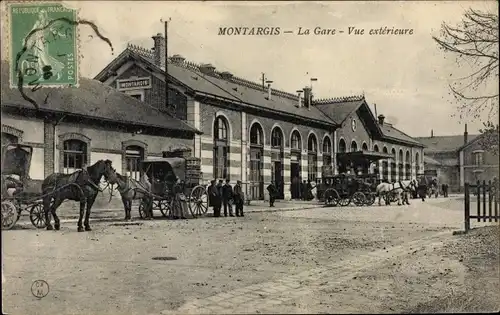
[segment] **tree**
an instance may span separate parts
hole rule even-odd
[[[499,46],[498,13],[483,12],[469,8],[465,13],[461,21],[456,27],[443,23],[441,27],[440,37],[433,37],[440,49],[455,56],[457,64],[461,71],[468,72],[466,76],[457,78],[449,86],[452,94],[459,105],[460,118],[467,117],[480,118],[482,113],[487,112],[489,121],[498,115],[498,101],[499,95],[498,88]]]
[[[484,129],[480,129],[480,133],[481,133],[480,137],[479,142],[481,146],[484,150],[492,153],[493,155],[498,156],[499,154],[499,139],[500,131],[498,123],[496,125],[489,121],[484,124]]]

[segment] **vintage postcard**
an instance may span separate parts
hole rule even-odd
[[[2,1],[1,8],[2,209],[1,213],[2,314],[255,314],[500,312],[499,246],[499,61],[498,1]]]

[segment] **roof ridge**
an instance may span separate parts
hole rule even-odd
[[[134,52],[138,54],[147,58],[154,59],[154,53],[151,49],[147,49],[143,47],[129,43],[127,45],[127,49],[129,49]]]
[[[315,105],[330,104],[335,103],[346,102],[350,102],[361,101],[365,99],[365,95],[353,95],[349,96],[337,97],[330,98],[326,98],[314,100],[313,103]]]

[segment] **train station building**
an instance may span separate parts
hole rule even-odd
[[[423,170],[423,145],[385,121],[383,115],[375,118],[364,96],[360,96],[315,100],[310,87],[303,88],[303,94],[290,93],[241,78],[228,71],[219,71],[210,64],[195,64],[178,55],[169,56],[167,74],[169,90],[165,92],[165,41],[161,33],[153,36],[154,46],[151,50],[129,44],[126,49],[97,75],[96,79],[145,103],[186,122],[203,133],[195,136],[192,148],[193,155],[201,159],[203,181],[228,178],[233,182],[241,179],[246,187],[247,196],[254,200],[268,198],[265,187],[272,181],[276,183],[283,199],[292,198],[292,182],[307,180],[316,180],[342,172],[378,173],[381,179],[392,181],[413,178]]]

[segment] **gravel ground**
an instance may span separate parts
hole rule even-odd
[[[469,235],[452,235],[452,231],[460,223],[461,213],[455,210],[436,207],[431,203],[412,202],[412,206],[313,209],[293,211],[248,213],[244,218],[202,218],[194,220],[178,220],[136,221],[129,225],[118,221],[93,223],[94,232],[76,233],[75,223],[64,223],[61,231],[36,230],[30,227],[2,232],[3,263],[6,281],[3,286],[3,308],[10,314],[157,314],[166,310],[181,313],[177,308],[196,299],[205,299],[216,294],[230,293],[237,289],[336,264],[347,269],[328,272],[325,282],[313,287],[306,278],[299,283],[307,293],[268,311],[284,313],[366,313],[370,312],[387,313],[427,310],[439,311],[434,306],[448,305],[438,300],[464,292],[470,295],[479,294],[488,288],[480,285],[486,281],[493,288],[498,288],[498,237],[494,244],[495,232],[486,233],[481,229],[472,230]],[[390,249],[448,230],[441,243],[431,244],[431,249],[410,248],[410,254],[392,256]],[[47,280],[51,292],[41,300],[31,295],[31,284],[38,279]],[[370,265],[365,255],[378,254],[389,252],[380,264]],[[361,261],[366,268],[362,271],[350,266]],[[349,279],[335,284],[331,277]],[[496,306],[483,302],[484,307]]]

